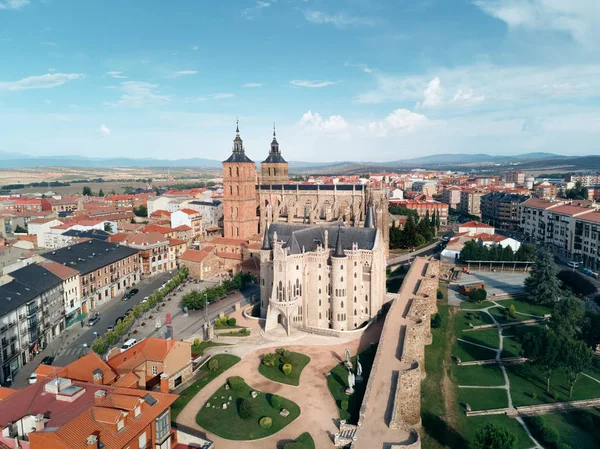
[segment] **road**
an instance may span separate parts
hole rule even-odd
[[[442,250],[441,242],[437,241],[430,245],[413,252],[408,253],[400,256],[388,259],[387,264],[388,267],[396,265],[403,264],[412,260],[416,256],[426,256],[438,253]]]

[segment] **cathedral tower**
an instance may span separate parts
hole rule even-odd
[[[270,147],[269,156],[261,164],[261,184],[269,185],[272,184],[284,184],[288,182],[288,163],[283,159],[276,136],[275,127],[273,129],[273,139]]]
[[[246,239],[258,233],[258,225],[256,197],[256,180],[257,180],[255,163],[246,155],[238,126],[236,128],[236,136],[233,142],[232,155],[223,163],[224,211],[224,237]]]

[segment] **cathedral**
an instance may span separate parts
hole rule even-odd
[[[265,332],[282,326],[289,335],[293,328],[341,332],[357,329],[377,315],[385,300],[385,272],[389,238],[387,191],[360,184],[297,184],[289,182],[288,165],[282,155],[274,128],[268,156],[260,165],[261,169],[257,174],[255,163],[246,155],[238,124],[231,156],[223,162],[224,212],[224,238],[247,239],[263,233],[263,242],[260,254],[261,315],[266,319]]]

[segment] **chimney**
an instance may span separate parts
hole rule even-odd
[[[35,416],[35,431],[38,432],[42,431],[44,429],[45,425],[44,415],[43,414],[39,414]]]
[[[98,449],[99,445],[98,438],[96,435],[91,435],[87,437],[86,444],[86,449]]]
[[[160,377],[160,391],[163,393],[169,393],[170,389],[169,388],[169,379],[168,374],[164,373],[162,373]]]
[[[99,404],[103,402],[106,396],[106,390],[97,390],[94,394],[94,398],[95,404]]]
[[[101,370],[99,369],[93,371],[93,378],[92,383],[99,385],[102,385],[103,383],[103,374]]]

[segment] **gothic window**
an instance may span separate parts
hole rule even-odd
[[[357,298],[355,295],[354,299],[354,303],[357,303]]]
[[[354,264],[355,268],[357,266],[357,262],[355,260]]]
[[[365,301],[368,301],[368,295],[365,295]]]
[[[368,308],[365,308],[365,314],[368,314]]]
[[[239,186],[236,186],[237,194],[238,196],[240,193],[240,191]]]
[[[341,282],[345,281],[344,280],[343,276],[341,276]]]
[[[321,294],[321,290],[319,287],[318,293]]]
[[[269,166],[268,170],[268,174],[270,177],[271,173],[271,169]]]
[[[344,268],[343,264],[342,266],[341,264],[341,270],[345,269]]]
[[[354,313],[355,317],[357,315],[357,311],[355,308]]]
[[[277,176],[277,170],[278,169],[274,168],[274,176]]]
[[[229,194],[232,195],[233,193],[233,188],[230,184],[229,189]]]
[[[343,309],[344,305],[344,303],[342,300],[341,302],[341,306]]]
[[[296,268],[296,270],[299,270],[299,265],[297,265]]]
[[[319,319],[323,318],[322,317],[322,313],[320,311],[319,313]]]
[[[229,176],[232,176],[232,167],[229,167]]]
[[[236,167],[236,174],[238,178],[239,176],[239,167]]]
[[[357,273],[354,273],[354,278],[357,278]]]
[[[357,287],[355,284],[354,289],[354,291],[357,291]]]
[[[322,304],[322,302],[320,298],[319,300],[319,306],[323,305]]]
[[[339,293],[339,291],[337,288],[335,291],[335,296],[338,297],[339,295],[338,291]]]
[[[318,268],[321,269],[321,264],[320,265],[319,263]],[[319,276],[319,278],[320,278],[320,277]]]

